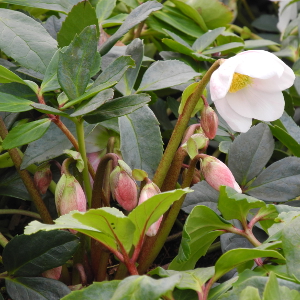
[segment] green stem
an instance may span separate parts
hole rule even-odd
[[[38,214],[30,211],[18,209],[1,209],[0,211],[0,215],[3,214],[19,214],[27,216],[38,219],[41,219],[41,216]]]
[[[53,224],[53,221],[45,204],[39,193],[39,192],[35,186],[33,180],[27,170],[22,170],[20,169],[22,161],[22,159],[17,149],[15,148],[8,150],[8,151],[15,166],[17,171],[19,174],[24,184],[34,203],[41,217],[43,222],[49,224]],[[8,132],[2,118],[0,116],[0,135],[3,141],[8,133]]]
[[[198,101],[203,93],[205,88],[208,83],[213,72],[218,68],[220,64],[220,60],[217,60],[210,68],[199,83],[195,91],[189,98],[186,103],[184,108],[182,114],[180,114],[167,147],[165,151],[152,181],[161,187],[165,178],[171,163],[184,134],[192,113]]]
[[[83,176],[83,181],[88,203],[88,206],[91,207],[92,191],[89,175],[88,163],[87,158],[85,145],[84,128],[83,124],[84,120],[81,118],[74,118],[73,120],[76,126],[76,130],[78,141],[79,151],[82,157],[84,163]]]
[[[4,237],[2,233],[0,231],[0,245],[4,248],[8,242],[8,240]]]

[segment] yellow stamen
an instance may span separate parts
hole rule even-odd
[[[246,87],[252,83],[252,78],[249,76],[238,73],[234,73],[233,77],[229,91],[230,93],[234,93]]]

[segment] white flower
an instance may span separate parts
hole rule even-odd
[[[289,67],[273,54],[262,50],[253,50],[240,53],[233,57],[225,60],[217,70],[211,75],[210,86],[211,97],[219,113],[232,129],[239,132],[246,132],[252,126],[252,118],[264,121],[273,121],[281,117],[284,110],[284,99],[282,91],[292,86],[295,79],[295,75],[291,68]]]

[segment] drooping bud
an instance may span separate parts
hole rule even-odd
[[[161,192],[157,185],[155,183],[151,182],[145,185],[141,191],[139,199],[139,205],[144,202],[148,200],[150,198],[160,193]],[[146,233],[147,236],[151,237],[156,235],[158,231],[163,218],[163,216],[161,216],[158,220],[149,227]]]
[[[215,189],[219,191],[221,185],[222,186],[223,185],[228,186],[234,189],[239,193],[242,193],[242,191],[229,168],[222,162],[216,158],[211,156],[205,155],[201,158],[201,170],[204,177],[208,184]]]
[[[192,160],[198,153],[198,150],[205,149],[207,148],[209,141],[209,140],[204,133],[196,133],[191,136],[186,143],[182,144],[181,147],[186,150],[186,151]]]
[[[52,180],[52,173],[50,169],[50,165],[49,163],[45,163],[38,167],[38,168],[34,175],[34,183],[36,187],[41,194],[45,194]]]
[[[81,212],[86,212],[86,205],[87,201],[83,190],[81,186],[74,176],[69,174],[63,174],[57,184],[55,192],[55,200],[57,211],[59,215],[63,215],[68,213],[73,210],[77,210]]]
[[[134,209],[137,205],[137,188],[135,180],[132,177],[132,172],[129,166],[123,161],[120,160],[118,161],[119,165],[110,173],[110,185],[113,199],[115,199],[125,210],[130,211]]]
[[[201,122],[200,120],[201,126],[205,134],[209,139],[213,139],[216,135],[216,134],[218,127],[218,116],[210,106],[204,106],[204,107],[201,111]]]
[[[54,268],[46,271],[42,273],[42,275],[43,277],[52,279],[59,280],[59,279],[61,275],[62,270],[62,266],[61,266]]]

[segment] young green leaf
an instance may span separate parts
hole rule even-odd
[[[69,117],[70,116],[66,113],[50,106],[44,104],[36,103],[32,103],[31,106],[38,111],[44,113],[48,114],[52,114],[67,117]]]
[[[72,100],[84,94],[86,88],[89,82],[91,76],[91,72],[92,66],[95,60],[95,56],[97,51],[97,39],[96,30],[95,26],[88,26],[83,30],[79,36],[76,36],[68,48],[64,52],[60,52],[60,55],[57,74],[59,83],[66,94],[68,98]]]
[[[44,271],[63,265],[73,255],[79,243],[79,241],[77,237],[65,231],[55,231],[50,232],[39,232],[33,235],[23,235],[15,236],[6,246],[3,252],[3,263],[8,274],[16,276],[38,276]]]
[[[211,54],[219,52],[222,52],[223,56],[224,55],[228,53],[237,53],[241,51],[244,47],[244,44],[242,43],[234,42],[214,47],[210,49],[206,50],[202,52],[204,55]]]
[[[48,129],[51,123],[51,120],[47,119],[43,119],[36,121],[14,127],[8,134],[4,140],[2,145],[3,149],[10,149],[23,145],[30,143],[38,139],[43,136]]]
[[[33,104],[35,103],[29,100],[14,96],[14,95],[3,93],[0,92],[0,111],[5,112],[20,112],[32,110],[31,104]]]
[[[96,6],[96,13],[98,20],[99,24],[100,23],[108,18],[111,14],[116,5],[116,0],[99,0]]]
[[[274,272],[270,272],[269,277],[269,279],[265,287],[265,289],[263,295],[263,299],[281,300],[282,299],[280,294],[279,287],[276,276]]]
[[[102,56],[107,53],[120,38],[132,28],[147,18],[151,12],[161,9],[163,6],[159,3],[155,1],[148,1],[146,2],[141,4],[137,7],[131,11],[131,12],[128,16],[125,21],[120,27],[105,43],[101,45],[100,49],[100,53]]]
[[[70,44],[76,35],[80,35],[83,30],[88,26],[95,25],[97,34],[99,37],[99,27],[95,9],[92,6],[89,1],[82,1],[77,4],[73,6],[71,11],[68,14],[65,20],[62,24],[61,28],[57,35],[57,39],[59,47],[61,48]]]
[[[199,52],[201,52],[209,46],[212,42],[216,40],[216,39],[225,29],[225,27],[219,27],[221,28],[217,28],[204,34],[195,41],[192,47],[194,51]]]
[[[20,77],[8,69],[1,65],[0,66],[0,83],[4,83],[17,82],[22,84],[26,84]]]
[[[141,169],[147,172],[149,177],[152,179],[162,156],[163,150],[163,144],[158,122],[154,114],[148,106],[144,106],[132,113],[119,118],[119,123],[121,143],[121,150],[123,158],[132,169]]]
[[[154,63],[148,68],[144,74],[138,91],[147,91],[158,90],[180,84],[184,83],[192,79],[200,74],[196,72],[189,66],[182,62],[174,60],[168,61],[158,61]]]
[[[0,30],[2,33],[9,32],[9,34],[1,34],[0,39],[0,48],[5,54],[17,61],[26,68],[31,69],[37,72],[44,73],[46,68],[57,49],[57,43],[48,33],[43,26],[30,17],[18,11],[11,10],[0,8]]]

